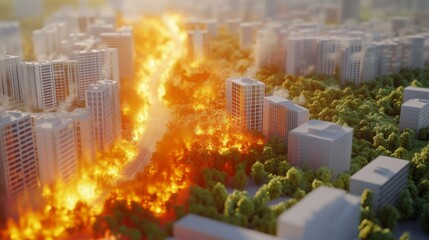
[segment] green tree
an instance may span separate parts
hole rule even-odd
[[[267,178],[267,174],[265,171],[264,166],[265,165],[258,161],[254,163],[251,169],[251,175],[257,185],[259,185],[265,182]]]
[[[421,216],[420,217],[420,221],[422,225],[424,230],[427,232],[429,232],[429,203],[425,203],[422,208]]]
[[[413,208],[414,202],[408,189],[406,188],[402,190],[399,196],[398,205],[397,203],[397,208],[401,216],[401,218],[402,220],[406,220],[410,218],[413,214]]]
[[[273,180],[272,178],[268,184],[268,191],[270,198],[271,199],[275,199],[279,197],[283,194],[281,181],[280,181],[279,177],[274,177]]]
[[[326,167],[322,167],[316,170],[316,178],[326,183],[330,182],[332,176],[331,173],[330,169]]]
[[[358,236],[360,240],[393,240],[395,239],[392,233],[389,229],[383,229],[375,223],[369,220],[365,219],[360,223],[359,228],[359,234]]]
[[[407,150],[411,150],[413,147],[413,139],[409,129],[405,129],[402,133],[400,137],[400,142],[402,147],[403,147]]]
[[[301,180],[302,180],[302,176],[299,170],[294,167],[290,168],[292,169],[289,169],[286,175],[286,177],[289,183],[293,190],[294,191],[298,188]]]
[[[248,180],[244,169],[239,169],[236,173],[233,179],[234,188],[241,190],[243,190],[247,184],[247,182]]]
[[[411,237],[409,232],[405,232],[400,236],[399,240],[411,240]]]
[[[399,212],[396,208],[391,205],[383,205],[378,211],[378,218],[380,221],[382,227],[392,230],[397,226],[397,222],[400,217],[400,213]]]
[[[224,211],[225,202],[228,196],[228,193],[223,184],[218,182],[214,186],[211,190],[211,193],[213,197],[214,205],[220,213]]]
[[[371,190],[369,189],[365,189],[362,194],[361,199],[361,205],[363,208],[367,207],[372,208],[372,200],[373,194]]]

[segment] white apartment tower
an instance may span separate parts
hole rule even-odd
[[[265,87],[264,83],[249,78],[241,77],[239,78],[231,78],[226,80],[226,104],[227,112],[232,116],[238,127],[250,131],[262,131],[263,119],[263,104],[265,92]]]
[[[52,23],[45,26],[41,29],[35,30],[32,34],[33,46],[35,54],[38,60],[43,60],[48,59],[53,56],[60,54],[62,51],[61,41],[66,40],[68,36],[66,23],[62,22],[57,23]]]
[[[65,117],[72,119],[74,128],[76,149],[77,150],[78,168],[81,170],[89,166],[94,162],[96,153],[95,151],[95,147],[94,130],[92,117],[91,110],[87,108],[83,109],[76,109],[72,112],[63,113]]]
[[[77,94],[77,99],[81,101],[85,99],[85,92],[90,84],[96,83],[102,79],[102,65],[103,61],[101,52],[97,50],[86,50],[82,51],[77,51],[73,52],[73,59],[78,61],[78,71]]]
[[[372,44],[368,44],[368,45],[364,47],[362,55],[361,74],[361,79],[363,82],[368,81],[374,80],[376,78],[375,77],[379,76],[380,66],[379,67],[380,61],[380,48],[378,45]]]
[[[52,62],[54,70],[55,85],[56,93],[56,99],[58,103],[66,101],[67,97],[72,96],[76,100],[76,91],[78,79],[78,61],[70,60],[53,60]]]
[[[119,139],[121,134],[121,127],[119,97],[119,89],[118,82],[107,80],[105,80],[89,86],[86,93],[86,106],[91,109],[92,115],[95,139],[98,151],[106,151],[113,145],[115,141]]]
[[[287,144],[288,140],[288,136],[289,132],[309,120],[309,110],[305,108],[295,104],[291,101],[278,96],[270,96],[264,98],[263,117],[263,133],[267,139],[268,139],[274,136],[279,138],[283,140]]]
[[[102,33],[101,38],[102,42],[107,45],[107,47],[111,48],[115,48],[118,50],[119,68],[119,77],[122,79],[129,79],[134,77],[134,46],[132,28],[130,27],[121,27],[117,32],[111,33]]]
[[[423,36],[419,35],[415,35],[413,36],[409,36],[407,37],[407,41],[409,42],[411,49],[410,68],[415,69],[423,69],[425,60],[424,57],[424,53],[425,53],[424,49],[424,45],[425,39]]]
[[[316,51],[317,41],[316,43],[316,38],[310,37],[290,37],[287,41],[287,48],[286,73],[293,75],[305,75],[310,74],[316,70],[316,64],[317,60]]]
[[[353,132],[352,128],[340,126],[334,123],[316,120],[311,120],[294,129],[289,132],[288,149],[288,159],[293,165],[306,166],[314,170],[323,167],[328,167],[332,172],[335,175],[350,169]]]
[[[19,22],[15,21],[0,21],[0,54],[10,55],[17,56],[21,58],[23,57],[23,52],[22,47],[23,49],[21,38],[20,27]]]
[[[30,114],[16,111],[5,111],[0,113],[0,219],[6,215],[11,202],[12,202],[22,195],[26,190],[30,192],[38,188],[38,163],[35,142],[33,125]]]
[[[57,114],[41,114],[39,115],[34,115],[37,149],[39,161],[39,168],[40,180],[43,185],[47,185],[55,183],[57,181],[70,182],[77,172],[77,159],[74,128],[72,120],[63,117]]]
[[[107,48],[103,49],[99,49],[99,50],[102,54],[102,79],[107,79],[119,82],[120,78],[119,71],[119,65],[118,50],[114,48]]]
[[[415,99],[424,99],[429,100],[429,88],[425,88],[415,87],[409,86],[404,89],[403,99],[403,103],[407,102],[408,100]]]
[[[0,53],[0,101],[4,103],[7,101],[18,101],[18,102],[22,100],[21,94],[20,71],[20,60],[18,56],[2,55]]]
[[[191,61],[200,61],[209,55],[210,41],[210,36],[208,31],[207,30],[203,30],[195,29],[197,30],[189,31],[187,33],[187,49],[188,59]]]
[[[343,39],[339,41],[341,41],[340,59],[340,81],[343,86],[347,82],[351,82],[355,84],[355,85],[359,85],[361,81],[361,68],[362,56],[361,58],[362,50],[362,39]]]
[[[24,104],[28,109],[39,111],[53,111],[57,107],[56,92],[54,70],[52,62],[25,62],[21,63],[22,73],[22,96]]]
[[[332,38],[319,38],[321,39],[317,39],[317,45],[316,49],[317,53],[317,66],[316,70],[317,74],[321,75],[328,76],[334,75],[336,70],[337,64],[338,44],[336,39]]]

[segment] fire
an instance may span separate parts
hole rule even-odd
[[[137,202],[141,200],[139,196],[134,194],[120,195],[115,187],[126,164],[135,159],[138,151],[138,142],[145,133],[151,104],[155,104],[155,98],[162,99],[165,93],[164,85],[168,79],[171,71],[177,60],[183,56],[181,50],[185,39],[179,29],[180,16],[165,16],[161,19],[143,19],[134,23],[135,41],[135,61],[137,72],[134,81],[127,81],[121,84],[122,109],[123,121],[129,125],[129,129],[123,129],[130,132],[130,137],[117,142],[110,152],[97,154],[96,164],[85,169],[79,178],[69,183],[58,182],[51,186],[43,186],[41,197],[45,206],[36,211],[30,208],[20,209],[18,221],[9,219],[5,230],[1,232],[0,236],[11,239],[55,239],[61,237],[67,232],[79,231],[81,226],[88,227],[94,222],[94,217],[102,212],[102,204],[110,191],[110,196],[116,196],[117,200],[124,199]],[[163,211],[163,205],[159,204],[150,209],[159,213]],[[168,194],[160,194],[161,199],[167,202]],[[159,80],[159,86],[154,85],[154,80]],[[177,191],[178,187],[174,186],[172,191]]]

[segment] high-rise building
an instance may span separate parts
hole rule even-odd
[[[397,16],[390,18],[390,23],[391,31],[395,33],[396,36],[400,36],[401,34],[403,29],[405,29],[409,28],[413,26],[413,21],[411,18],[405,17],[400,17]]]
[[[412,99],[422,99],[429,100],[429,88],[425,88],[415,87],[409,86],[404,89],[403,99],[403,103],[404,103]]]
[[[107,47],[111,48],[115,48],[118,50],[119,68],[119,77],[122,79],[129,79],[134,77],[134,46],[132,28],[130,27],[123,27],[116,32],[110,33],[102,33],[101,38],[102,42],[107,45]]]
[[[226,80],[226,105],[227,111],[232,117],[238,127],[245,130],[262,132],[263,118],[263,104],[265,92],[265,84],[256,80],[243,77],[238,78],[231,78]]]
[[[22,96],[24,104],[27,108],[37,111],[53,111],[57,107],[56,92],[55,82],[54,69],[52,62],[44,61],[40,62],[25,62],[21,63],[22,73]]]
[[[118,50],[114,48],[106,48],[104,49],[99,49],[99,50],[102,54],[102,79],[107,79],[120,82],[119,71],[119,65]]]
[[[18,102],[22,100],[21,91],[22,90],[20,80],[20,61],[19,57],[15,56],[5,55],[0,55],[0,101],[4,103],[8,101],[16,101]]]
[[[263,117],[263,132],[266,138],[270,138],[274,136],[285,141],[286,145],[288,141],[288,136],[289,132],[309,120],[309,110],[305,108],[295,104],[291,101],[278,96],[270,96],[264,98]]]
[[[291,37],[287,39],[287,48],[286,73],[293,75],[307,75],[312,73],[316,71],[316,64],[317,60],[316,51],[317,41],[316,43],[316,38],[312,37],[304,37],[294,36],[296,37]]]
[[[424,36],[420,35],[416,35],[412,36],[407,36],[406,40],[407,40],[410,46],[411,50],[411,54],[409,67],[413,69],[423,69],[425,61],[424,56],[424,44],[425,40]]]
[[[407,128],[415,131],[418,136],[418,134],[420,129],[429,126],[429,100],[425,99],[411,99],[402,104],[401,109],[399,127],[402,130]]]
[[[17,56],[21,58],[23,57],[23,49],[19,22],[15,21],[0,21],[0,54]]]
[[[383,156],[379,156],[353,175],[350,179],[350,193],[359,196],[360,196],[366,188],[372,191],[372,205],[375,210],[386,204],[395,205],[402,189],[407,185],[409,161]]]
[[[202,60],[209,55],[210,41],[210,36],[207,30],[198,30],[188,31],[187,36],[187,47],[188,59],[191,61],[200,61]]]
[[[33,39],[33,46],[35,54],[38,60],[43,60],[48,59],[53,56],[61,54],[62,50],[61,41],[66,40],[68,36],[66,23],[65,25],[64,21],[59,23],[52,23],[45,26],[41,29],[33,31],[32,35]]]
[[[379,59],[379,64],[378,62],[379,69],[378,71],[380,76],[385,76],[393,74],[394,62],[395,64],[394,59],[393,59],[396,47],[396,44],[392,42],[388,41],[384,41],[380,42],[374,44],[379,47],[380,58]]]
[[[259,22],[245,22],[240,24],[239,31],[239,44],[240,48],[248,48],[252,47],[253,44],[256,39],[257,33],[260,27],[261,23]]]
[[[72,112],[64,113],[64,116],[73,120],[73,124],[75,136],[75,141],[77,153],[78,165],[79,170],[84,169],[89,166],[94,162],[96,153],[95,152],[95,147],[94,130],[92,117],[91,110],[87,108],[83,109],[76,109]]]
[[[39,172],[41,184],[46,185],[52,184],[58,181],[68,182],[74,178],[77,171],[77,159],[75,139],[75,135],[73,125],[73,121],[58,114],[36,114],[32,116],[34,118],[38,158],[39,160]]]
[[[77,93],[76,91],[78,79],[78,61],[70,60],[55,60],[52,61],[54,72],[55,85],[56,93],[56,99],[57,103],[64,102],[66,101],[67,97],[72,96],[74,100],[78,97],[76,95]]]
[[[96,83],[102,79],[102,62],[103,64],[102,54],[100,51],[92,49],[92,50],[77,51],[73,52],[73,59],[78,61],[78,71],[77,94],[77,99],[81,101],[85,99],[85,92],[90,84]]]
[[[121,135],[121,127],[119,97],[119,89],[118,82],[107,80],[89,85],[89,86],[86,92],[86,106],[91,109],[92,115],[95,139],[98,151],[107,151]]]
[[[317,55],[317,66],[316,70],[317,74],[327,76],[332,76],[335,74],[336,68],[338,65],[337,61],[338,47],[338,43],[336,39],[332,38],[318,38],[317,41],[316,49]]]
[[[374,80],[377,76],[381,75],[379,73],[380,68],[379,63],[380,65],[380,47],[377,45],[373,44],[369,44],[364,47],[362,54],[361,75],[361,81],[366,82],[364,81],[369,81]]]
[[[257,68],[261,68],[276,65],[279,69],[284,70],[286,57],[286,51],[284,41],[284,35],[281,30],[281,25],[271,25],[259,31],[258,32],[254,53],[255,57],[255,64]]]
[[[359,21],[360,17],[360,0],[341,0],[341,8],[340,12],[341,18],[341,22],[345,22],[349,20]]]
[[[35,139],[33,125],[30,114],[16,111],[5,111],[0,113],[0,219],[4,218],[7,213],[12,202],[22,195],[25,191],[32,192],[38,188],[38,163],[35,143]]]
[[[352,128],[340,126],[334,123],[316,120],[311,120],[294,129],[289,132],[288,149],[288,159],[293,165],[306,166],[312,169],[317,169],[321,167],[328,167],[334,175],[350,170],[351,156],[353,133],[353,129]]]
[[[361,82],[361,78],[362,48],[362,39],[355,38],[357,39],[341,39],[340,62],[340,81],[343,86],[347,82],[351,82],[358,86]]]
[[[314,190],[292,207],[280,215],[277,222],[277,236],[281,239],[308,240],[319,239],[341,240],[348,239],[357,239],[358,235],[358,227],[360,220],[360,197],[349,194],[343,190],[321,186]],[[333,214],[336,217],[332,218]]]

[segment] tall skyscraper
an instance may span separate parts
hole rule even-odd
[[[374,78],[380,75],[380,65],[379,67],[380,61],[380,47],[377,45],[370,43],[363,47],[362,59],[361,70],[361,78],[362,82],[369,81],[376,79]]]
[[[361,76],[362,48],[362,39],[352,39],[349,38],[341,40],[340,61],[340,81],[343,86],[347,82],[351,82],[355,84],[355,85],[359,85],[361,81]]]
[[[97,150],[102,151],[107,151],[121,135],[121,130],[119,96],[119,89],[118,82],[107,80],[89,85],[89,86],[86,92],[86,106],[91,109],[93,121],[95,140],[97,146]]]
[[[55,60],[52,61],[54,72],[55,85],[56,93],[56,100],[58,103],[63,102],[70,96],[73,96],[73,99],[76,99],[76,91],[78,79],[78,61],[70,60]]]
[[[64,116],[73,120],[73,124],[75,137],[75,141],[77,152],[78,166],[79,170],[84,169],[89,166],[94,162],[96,153],[95,144],[94,133],[93,120],[91,110],[87,108],[83,109],[76,109],[72,112],[64,113]]]
[[[243,77],[241,78],[231,78],[226,80],[226,105],[227,111],[233,118],[237,126],[241,129],[251,131],[262,131],[263,119],[263,104],[265,92],[265,84],[253,79]]]
[[[101,52],[97,50],[86,50],[82,51],[77,51],[73,52],[73,59],[78,61],[78,71],[77,94],[77,99],[81,101],[85,99],[85,92],[89,85],[96,83],[102,79],[102,65],[103,61]]]
[[[413,36],[409,36],[405,39],[407,40],[409,44],[411,49],[410,68],[415,69],[423,69],[425,60],[424,57],[424,44],[425,40],[424,36],[420,35],[415,35]]]
[[[320,75],[331,76],[335,74],[336,68],[338,66],[337,59],[338,49],[339,51],[337,40],[334,38],[318,38],[317,41],[316,49],[317,53],[317,65],[316,72]]]
[[[28,108],[32,110],[39,111],[53,111],[57,107],[56,92],[55,83],[54,70],[52,62],[44,61],[42,62],[27,62],[21,63],[22,71],[22,94],[24,105]]]
[[[73,120],[65,118],[58,114],[39,114],[33,116],[35,124],[36,139],[39,164],[39,168],[40,180],[42,184],[52,184],[59,180],[66,182],[71,181],[77,172],[77,159],[74,128],[73,128]]]
[[[22,100],[21,91],[22,89],[20,81],[20,60],[17,56],[3,55],[0,54],[0,101],[4,103],[8,101],[18,101],[18,102]]]
[[[348,171],[350,167],[353,133],[353,129],[348,127],[343,127],[333,123],[316,120],[311,120],[290,131],[288,143],[288,159],[293,165],[306,166],[314,170],[323,167],[327,167],[336,175],[344,171]]]
[[[341,18],[341,22],[345,22],[349,20],[352,20],[359,21],[360,17],[360,0],[341,0],[341,8],[340,12]]]
[[[287,41],[287,48],[286,73],[293,75],[305,75],[310,74],[316,70],[316,65],[317,61],[316,50],[317,43],[316,38],[312,37],[290,37]]]
[[[289,132],[309,120],[309,110],[305,108],[295,104],[291,101],[278,96],[270,96],[264,98],[263,117],[263,132],[266,138],[276,137],[283,140],[287,144],[288,140],[288,136]]]
[[[67,31],[67,25],[63,22],[58,23],[52,23],[45,26],[41,29],[36,30],[32,32],[33,42],[33,46],[36,57],[40,60],[45,60],[51,57],[62,53],[62,48],[61,41],[66,40],[68,36]]]
[[[22,48],[23,48],[21,39],[21,35],[19,22],[15,21],[0,21],[0,54],[10,55],[17,56],[21,58],[23,57],[23,52]]]
[[[187,47],[188,55],[188,59],[191,61],[200,61],[206,57],[207,57],[209,53],[210,43],[210,37],[208,31],[204,30],[198,30],[188,31],[188,39],[187,37],[188,45],[188,49]]]
[[[128,79],[134,77],[134,45],[132,29],[131,27],[123,27],[116,32],[110,33],[102,33],[101,38],[102,42],[107,45],[107,47],[111,48],[115,48],[118,50],[119,68],[119,77],[122,79]]]
[[[106,79],[116,81],[119,83],[120,79],[119,74],[119,67],[118,50],[114,48],[105,48],[103,49],[99,49],[99,50],[102,54],[102,79]]]
[[[0,219],[5,217],[12,202],[22,195],[26,190],[31,192],[38,188],[38,163],[35,142],[35,138],[32,120],[29,114],[16,111],[5,111],[0,113]]]

